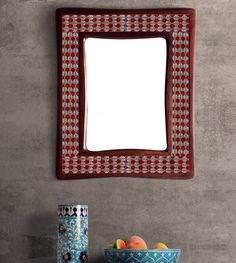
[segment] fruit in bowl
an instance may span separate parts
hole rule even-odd
[[[126,242],[125,241],[121,239],[117,239],[114,244],[113,247],[113,248],[120,249],[126,249],[127,247]]]
[[[127,249],[147,249],[147,247],[146,243],[141,237],[137,236],[133,236],[129,239],[128,239],[126,243]]]
[[[113,245],[109,244],[104,250],[104,256],[107,263],[129,263],[133,262],[138,263],[151,263],[158,262],[173,263],[177,263],[179,259],[180,255],[180,249],[170,249],[163,243],[159,242],[155,244],[154,249],[148,249],[145,240],[138,236],[131,236],[127,241],[122,239],[117,239]]]
[[[164,244],[165,243],[160,242],[156,243],[156,245],[154,247],[154,249],[164,250],[168,250],[168,247]]]

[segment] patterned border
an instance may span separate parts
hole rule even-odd
[[[86,205],[75,205],[72,204],[68,205],[58,205],[57,213],[58,217],[79,217],[79,216],[83,217],[87,217],[88,215],[88,206]]]
[[[105,259],[107,263],[117,263],[121,262],[132,263],[148,263],[146,262],[153,263],[177,263],[180,257],[181,251],[180,249],[157,250],[154,249],[150,250],[134,250],[130,251],[126,249],[104,249],[104,253]]]
[[[58,84],[59,88],[58,99],[59,104],[58,125],[58,147],[57,178],[64,179],[119,176],[131,176],[153,178],[170,178],[183,179],[193,177],[194,173],[193,146],[194,146],[193,135],[193,60],[195,11],[191,9],[122,10],[64,9],[58,9],[57,14],[58,52]],[[170,62],[172,67],[171,85],[172,93],[171,105],[172,117],[171,129],[172,142],[170,154],[166,155],[137,156],[132,155],[128,156],[109,155],[105,156],[81,156],[79,152],[79,52],[80,33],[84,32],[167,32],[172,34],[172,46]]]

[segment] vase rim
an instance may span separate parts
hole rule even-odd
[[[88,205],[84,204],[58,204],[58,207],[71,206],[83,206],[88,207]]]

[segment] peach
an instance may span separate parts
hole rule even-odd
[[[128,249],[147,249],[147,247],[146,243],[141,237],[137,236],[132,236],[126,243]]]

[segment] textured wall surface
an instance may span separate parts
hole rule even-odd
[[[29,263],[56,262],[56,207],[58,203],[76,202],[89,205],[90,262],[102,262],[101,246],[118,237],[134,234],[141,235],[151,244],[159,240],[167,243],[171,247],[178,247],[182,249],[182,263],[191,263],[208,262],[221,263],[236,262],[236,208],[235,204],[236,192],[235,156],[236,152],[236,93],[235,89],[236,77],[235,71],[236,63],[236,18],[235,14],[236,0],[191,0],[175,1],[133,0],[107,1],[65,0],[61,1],[49,0],[0,0],[0,187],[0,262],[17,263],[25,262]],[[56,8],[65,6],[88,7],[139,8],[178,7],[194,7],[197,11],[196,90],[196,178],[188,181],[171,181],[123,178],[65,181],[58,181],[55,176],[56,94],[56,49],[54,13]]]

